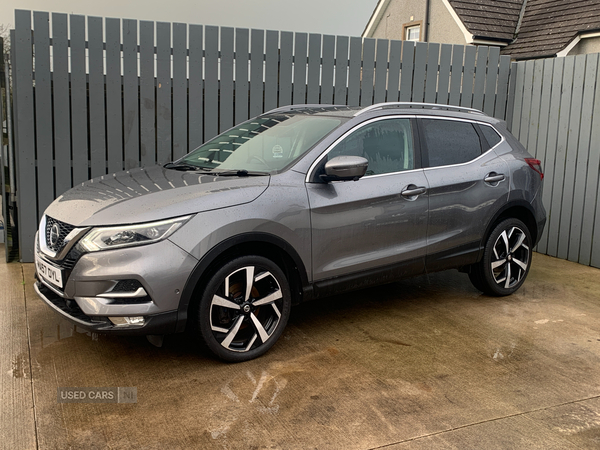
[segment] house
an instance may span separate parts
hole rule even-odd
[[[518,60],[571,55],[600,52],[600,0],[393,0],[379,0],[362,36],[366,37],[456,44],[493,45],[501,47],[501,53],[509,55]]]

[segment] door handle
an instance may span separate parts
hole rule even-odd
[[[427,191],[425,187],[418,187],[413,185],[409,185],[406,189],[401,192],[401,195],[405,197],[412,197],[423,194]]]
[[[484,179],[485,182],[490,183],[499,182],[504,180],[505,178],[504,174],[498,174],[494,172],[490,172]]]

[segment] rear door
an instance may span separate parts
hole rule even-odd
[[[495,213],[508,200],[509,186],[508,165],[498,156],[491,147],[499,142],[490,144],[478,124],[474,122],[458,119],[424,117],[418,119],[423,155],[424,172],[429,186],[429,210],[426,265],[428,270],[436,270],[470,264],[476,261],[483,235],[490,220]]]
[[[414,137],[415,122],[407,117],[377,118],[361,124],[341,137],[312,169],[312,182],[306,183],[311,211],[313,268],[313,281],[353,274],[359,277],[370,273],[374,276],[387,277],[378,270],[393,269],[396,276],[407,275],[423,272],[424,266],[427,213],[427,182],[415,152]],[[319,183],[314,175],[326,161],[341,155],[363,156],[370,162],[366,175],[358,181]]]

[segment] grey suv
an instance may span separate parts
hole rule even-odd
[[[45,210],[36,239],[37,294],[53,309],[82,328],[101,333],[144,334],[157,344],[165,334],[190,330],[220,358],[231,361],[245,361],[263,354],[276,342],[286,325],[292,304],[429,272],[455,268],[467,273],[476,288],[490,295],[509,295],[523,284],[531,264],[531,253],[546,223],[541,199],[543,173],[540,165],[507,130],[504,123],[475,110],[441,105],[389,103],[362,108],[341,106],[303,105],[278,108],[226,131],[175,162],[160,166],[136,169],[95,178],[61,195]]]

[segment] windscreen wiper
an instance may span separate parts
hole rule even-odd
[[[203,168],[201,167],[183,163],[171,163],[173,162],[163,165],[164,168],[182,171],[194,171],[203,170]]]
[[[263,176],[268,174],[264,172],[258,172],[250,171],[243,169],[237,170],[231,170],[217,171],[205,173],[208,175],[223,176],[236,176],[240,177],[257,176]]]

